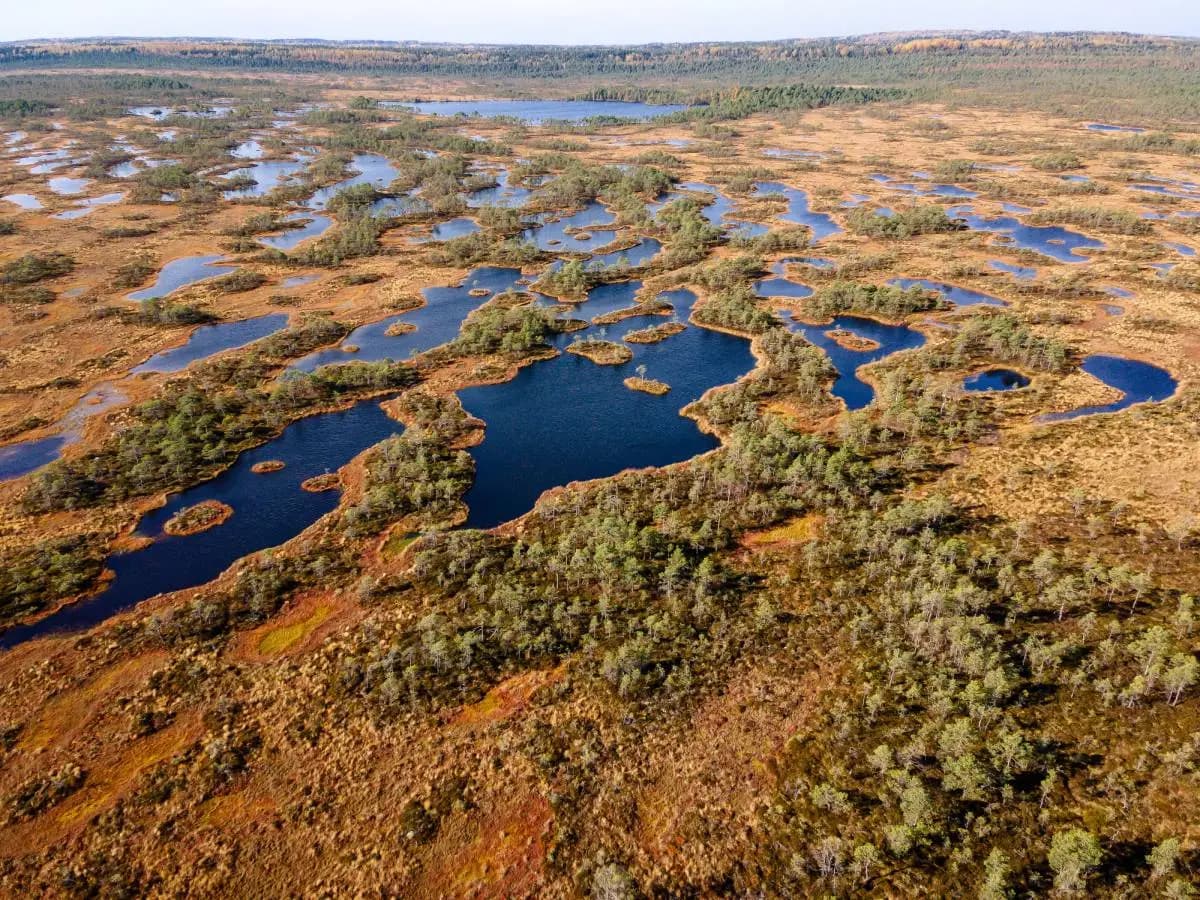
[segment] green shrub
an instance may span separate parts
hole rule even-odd
[[[71,256],[57,251],[44,253],[28,253],[4,266],[0,273],[0,283],[9,284],[32,284],[41,280],[58,277],[67,274],[73,270],[75,262]]]

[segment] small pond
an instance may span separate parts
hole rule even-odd
[[[974,392],[989,392],[1006,391],[1024,388],[1031,383],[1029,378],[1018,372],[1009,369],[993,368],[967,376],[963,382],[964,390]]]
[[[1122,392],[1123,396],[1112,403],[1079,407],[1069,411],[1043,415],[1038,419],[1042,422],[1059,422],[1092,415],[1117,412],[1139,403],[1160,402],[1174,395],[1178,385],[1175,379],[1164,369],[1138,360],[1106,355],[1089,355],[1082,362],[1080,368],[1105,384]]]

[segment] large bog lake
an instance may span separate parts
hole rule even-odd
[[[597,118],[612,118],[641,121],[646,121],[686,109],[682,105],[656,105],[636,102],[568,100],[490,100],[385,101],[380,105],[411,108],[422,114],[445,116],[471,116],[515,118],[532,125],[555,121],[578,123]]]

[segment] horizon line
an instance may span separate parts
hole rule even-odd
[[[680,41],[660,40],[573,43],[537,42],[504,42],[404,39],[296,37],[245,37],[214,35],[135,35],[123,34],[58,37],[31,37],[0,40],[0,46],[7,46],[48,42],[119,41],[156,41],[171,42],[194,41],[264,43],[309,43],[405,46],[412,45],[455,47],[539,47],[544,48],[635,47],[757,44],[817,41],[858,40],[893,36],[911,38],[922,36],[939,37],[1001,35],[1016,36],[1121,36],[1167,40],[1200,41],[1200,34],[1170,34],[1121,30],[1074,29],[1045,31],[1004,28],[973,29],[946,27],[917,29],[734,40],[706,39]]]

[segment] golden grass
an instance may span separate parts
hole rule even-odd
[[[96,712],[104,695],[117,688],[124,686],[165,658],[165,654],[157,653],[127,659],[105,670],[79,688],[66,691],[47,702],[37,720],[25,729],[16,749],[25,753],[36,752],[67,740]]]
[[[744,540],[745,545],[754,547],[778,544],[795,544],[807,542],[816,538],[824,517],[814,513],[796,518],[779,526],[747,534]]]
[[[306,619],[273,629],[265,634],[260,640],[257,647],[258,652],[264,655],[274,655],[284,652],[310,635],[329,618],[334,608],[326,603],[316,607]]]

